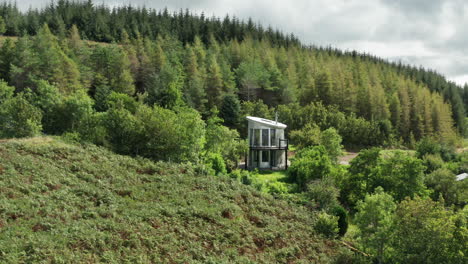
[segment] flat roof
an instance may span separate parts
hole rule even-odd
[[[460,174],[456,176],[456,180],[459,181],[466,179],[468,175],[467,173],[464,173]]]
[[[246,116],[247,120],[255,122],[269,126],[270,126],[283,129],[287,127],[288,126],[284,124],[276,121],[271,120],[258,117]]]

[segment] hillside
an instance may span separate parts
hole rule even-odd
[[[0,263],[32,263],[45,262],[62,263],[93,262],[168,263],[223,263],[227,262],[246,263],[257,262],[262,263],[292,263],[329,262],[340,250],[337,241],[324,239],[315,234],[312,228],[315,218],[310,211],[258,192],[251,188],[225,178],[200,176],[189,166],[135,159],[114,154],[105,149],[91,145],[80,146],[66,143],[56,138],[46,137],[0,141]]]
[[[465,132],[465,104],[468,100],[462,89],[434,72],[389,62],[369,55],[304,45],[294,37],[270,28],[266,30],[249,20],[245,22],[233,17],[209,18],[186,11],[172,14],[165,10],[156,10],[140,7],[122,6],[114,9],[88,1],[76,2],[63,0],[51,3],[43,9],[20,12],[14,4],[5,3],[0,6],[0,34],[17,37],[17,41],[6,40],[0,50],[0,78],[13,88],[15,95],[24,93],[27,100],[42,111],[42,120],[36,119],[45,134],[61,135],[65,132],[82,133],[82,120],[70,120],[70,116],[98,120],[100,115],[122,105],[108,102],[118,97],[133,107],[127,109],[133,115],[137,108],[131,100],[150,106],[154,105],[173,110],[183,107],[196,109],[204,121],[218,110],[224,125],[245,136],[244,116],[253,115],[272,119],[276,111],[280,121],[287,124],[290,130],[299,130],[312,123],[318,123],[321,129],[335,127],[343,137],[343,144],[369,146],[382,145],[414,147],[415,142],[427,136],[451,145],[458,143]],[[62,117],[59,123],[54,112],[71,112],[76,103],[87,103],[88,110]],[[313,120],[309,118],[317,105],[326,107]],[[41,105],[31,97],[45,98],[55,89],[52,101],[43,100]],[[336,116],[345,116],[348,120],[326,119],[329,112]],[[98,144],[103,143],[94,136],[85,140]],[[44,81],[55,87],[44,90]],[[90,41],[98,41],[107,45],[100,45]],[[136,151],[132,150],[119,153],[128,154]]]

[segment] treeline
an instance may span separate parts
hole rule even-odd
[[[308,122],[324,122],[325,115],[312,116],[307,107],[311,103],[329,106],[327,112],[340,112],[342,116],[352,114],[382,127],[386,132],[406,142],[430,136],[453,141],[456,135],[453,126],[451,105],[444,102],[442,96],[400,75],[390,66],[356,58],[335,56],[294,47],[288,48],[272,46],[269,41],[259,41],[248,38],[241,42],[236,40],[220,43],[213,38],[207,47],[197,36],[194,43],[185,45],[170,36],[152,41],[147,38],[130,39],[127,35],[119,44],[88,44],[82,41],[77,27],[73,27],[66,38],[59,38],[53,35],[46,25],[33,37],[21,37],[16,41],[6,40],[0,50],[0,77],[16,88],[16,92],[37,89],[37,80],[45,80],[57,87],[61,94],[68,96],[80,91],[88,94],[94,100],[94,110],[107,111],[106,100],[111,92],[122,93],[139,99],[149,105],[155,104],[170,109],[185,105],[198,110],[205,118],[215,106],[220,110],[230,127],[243,130],[240,114],[239,101],[249,102],[261,100],[268,106],[280,112],[279,118],[289,124],[291,129],[300,129]],[[294,108],[289,114],[284,105]],[[374,145],[372,141],[360,141],[365,144]],[[261,115],[265,113],[246,113]]]
[[[142,7],[125,6],[110,8],[104,4],[96,5],[91,0],[85,1],[77,1],[59,0],[51,3],[41,10],[30,9],[22,14],[15,3],[5,1],[0,6],[0,14],[6,22],[6,29],[5,34],[9,36],[34,35],[39,31],[43,24],[48,24],[53,33],[58,36],[65,36],[70,28],[75,25],[79,28],[84,39],[102,42],[117,42],[122,40],[124,30],[132,39],[142,35],[153,40],[160,35],[170,35],[185,43],[192,43],[197,35],[207,44],[210,36],[214,35],[218,41],[225,41],[233,39],[242,40],[248,35],[256,39],[265,39],[277,45],[287,46],[292,45],[299,45],[299,40],[292,34],[287,35],[271,27],[263,28],[261,24],[254,23],[251,19],[244,21],[237,18],[227,16],[222,19],[215,17],[206,17],[203,13],[199,15],[191,13],[187,10],[171,13],[167,9],[159,10]]]

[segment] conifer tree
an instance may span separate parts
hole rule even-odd
[[[0,16],[0,36],[3,35],[6,31],[6,25],[4,20],[2,16]]]
[[[210,55],[207,60],[207,66],[206,89],[206,93],[208,97],[208,102],[210,109],[214,106],[220,106],[222,98],[223,90],[223,82],[221,70],[214,55]]]
[[[191,47],[187,45],[186,51],[185,62],[186,82],[184,92],[186,101],[188,105],[194,108],[203,113],[205,110],[205,105],[207,102],[204,81],[199,69],[197,57],[195,53]]]

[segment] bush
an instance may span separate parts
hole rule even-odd
[[[450,161],[454,159],[456,157],[454,148],[450,146],[445,144],[441,144],[438,142],[430,138],[423,138],[423,139],[419,141],[416,147],[417,155],[417,157],[422,158],[427,154],[431,154],[435,155],[439,154],[441,158],[445,161]]]
[[[300,149],[320,144],[321,134],[320,128],[315,124],[311,123],[307,123],[302,129],[298,130],[294,130],[290,132],[290,138],[293,144],[294,143]]]
[[[422,138],[417,144],[416,148],[416,152],[418,157],[421,158],[428,154],[439,154],[441,149],[441,148],[440,144],[436,142],[436,141],[429,138]]]
[[[0,138],[27,137],[35,136],[41,132],[42,128],[41,122],[42,116],[40,109],[30,104],[25,98],[23,94],[20,94],[15,97],[5,100],[0,106]]]
[[[339,190],[333,185],[329,179],[323,179],[321,180],[317,180],[313,181],[307,185],[306,195],[309,199],[314,201],[317,205],[319,209],[327,210],[337,205],[338,203]]]
[[[320,179],[324,177],[329,175],[332,171],[333,165],[325,150],[324,146],[316,146],[314,147],[310,147],[300,150],[296,155],[296,157],[291,166],[289,167],[288,172],[290,179],[298,184],[302,189],[306,188],[307,183],[315,179]]]
[[[318,218],[315,224],[314,225],[314,229],[319,233],[323,235],[328,238],[335,238],[337,235],[339,231],[338,224],[338,217],[330,215],[323,211],[319,213]]]
[[[325,148],[331,160],[336,163],[338,161],[338,157],[342,155],[343,151],[342,152],[343,146],[340,144],[342,143],[342,139],[335,128],[331,128],[324,130],[322,133],[320,142]]]
[[[430,173],[434,171],[443,167],[444,166],[444,162],[440,156],[439,154],[426,154],[423,158],[423,164],[424,164],[426,168],[425,172],[428,173]]]
[[[338,217],[338,227],[339,231],[338,233],[341,237],[345,235],[347,231],[348,227],[348,213],[342,206],[338,205],[336,205],[330,210],[331,214],[332,214]]]
[[[207,162],[207,167],[213,170],[215,175],[223,175],[227,174],[226,166],[222,156],[220,154],[216,153],[211,153],[208,155]]]
[[[289,192],[289,189],[286,183],[282,182],[274,181],[276,182],[268,182],[266,187],[267,187],[269,193],[278,194],[284,194]]]
[[[427,175],[425,182],[428,188],[432,189],[432,194],[430,195],[433,200],[436,201],[441,197],[444,199],[446,205],[458,204],[459,198],[463,190],[460,189],[457,183],[455,174],[451,171],[444,168],[434,170],[431,174]]]

